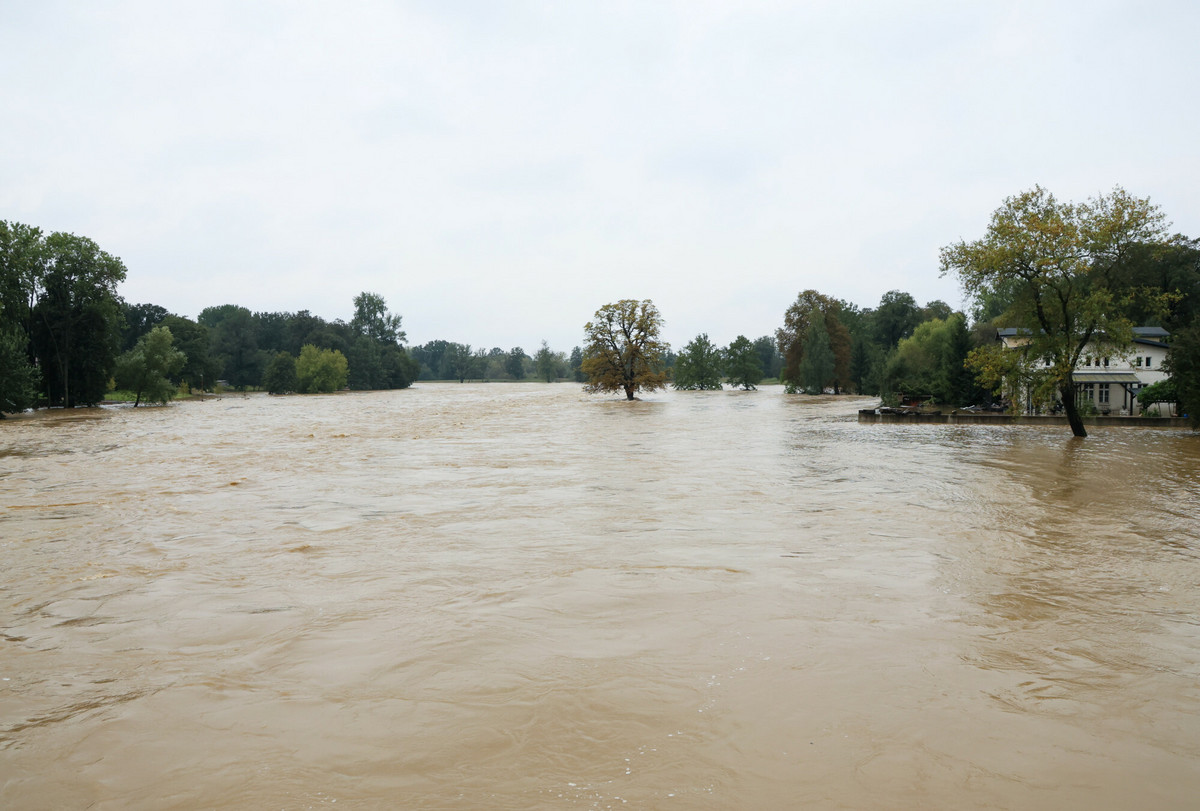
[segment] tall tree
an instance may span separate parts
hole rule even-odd
[[[915,300],[910,294],[896,289],[884,294],[878,307],[873,313],[873,321],[877,334],[877,340],[886,348],[895,347],[903,337],[908,337],[922,320],[922,313]]]
[[[472,375],[472,371],[475,365],[475,355],[470,344],[451,343],[447,351],[447,369],[451,379],[457,379],[461,384]]]
[[[849,332],[839,319],[841,308],[839,301],[813,290],[807,290],[800,293],[796,300],[785,313],[784,326],[776,331],[776,340],[783,358],[782,381],[793,391],[807,386],[801,379],[800,368],[806,348],[809,329],[815,315],[819,316],[834,358],[833,372],[822,385],[832,385],[836,393],[850,378],[850,365],[852,346]]]
[[[1173,335],[1170,350],[1164,365],[1174,383],[1174,388],[1181,414],[1188,416],[1192,428],[1200,428],[1200,325],[1195,325],[1180,330]]]
[[[745,336],[739,335],[724,351],[726,373],[731,384],[742,387],[744,391],[754,390],[763,377],[760,348],[760,343],[765,340],[768,347],[773,350],[774,346],[768,336],[753,343]]]
[[[674,367],[674,376],[673,387],[678,390],[720,390],[722,386],[723,360],[719,348],[712,344],[706,333],[702,333],[689,342],[678,355]]]
[[[589,377],[585,390],[589,392],[609,392],[624,391],[628,400],[633,400],[638,390],[650,391],[663,388],[667,381],[664,358],[667,347],[659,338],[663,320],[652,301],[626,299],[600,308],[585,326],[586,345],[581,370]]]
[[[834,377],[835,367],[835,359],[824,314],[818,311],[811,317],[805,338],[803,358],[800,363],[796,382],[803,391],[810,394],[821,394],[827,382]]]
[[[1045,402],[1055,392],[1060,397],[1074,436],[1087,436],[1077,404],[1073,373],[1085,349],[1094,354],[1121,354],[1131,346],[1133,324],[1130,317],[1136,303],[1142,312],[1165,312],[1173,296],[1166,293],[1130,288],[1122,283],[1137,245],[1163,242],[1164,216],[1147,198],[1136,198],[1120,188],[1080,204],[1061,202],[1040,186],[1007,199],[994,213],[983,238],[971,242],[959,241],[941,249],[942,274],[955,273],[967,293],[980,303],[1002,290],[1012,296],[1006,316],[1009,325],[1021,331],[1025,344],[1020,350],[1026,361],[1049,360],[1049,366],[1039,365],[1031,379],[1033,399]],[[995,357],[1002,350],[995,345],[974,350],[971,356],[976,369],[1001,368],[1006,362]]]
[[[753,345],[758,355],[761,375],[770,378],[778,378],[781,372],[783,360],[772,336],[764,335],[754,341]]]
[[[130,304],[122,301],[123,322],[121,351],[128,351],[134,347],[139,339],[150,331],[153,327],[158,326],[169,313],[165,308],[159,305],[146,303],[138,304]]]
[[[40,380],[37,370],[29,360],[27,354],[28,341],[18,329],[0,327],[0,419],[6,411],[10,413],[23,411],[35,405],[37,388]]]
[[[175,396],[176,388],[169,378],[182,368],[186,360],[185,354],[174,347],[171,330],[165,326],[157,326],[138,339],[134,348],[121,355],[117,360],[115,376],[118,387],[135,392],[135,409],[144,400],[164,404]]]
[[[170,328],[174,341],[174,346],[185,354],[186,360],[183,366],[176,374],[175,381],[185,385],[189,391],[196,390],[206,391],[212,389],[220,373],[219,363],[210,355],[211,340],[208,328],[190,319],[180,316],[169,314],[163,318],[160,325]]]
[[[35,361],[31,338],[33,309],[47,269],[47,252],[42,233],[38,228],[19,223],[0,220],[0,413],[22,411],[35,405],[41,380]]]
[[[40,228],[19,223],[0,220],[0,330],[16,331],[27,338],[32,331],[32,314],[38,296],[42,289],[49,262],[45,240]]]
[[[540,347],[535,356],[535,367],[538,377],[548,383],[558,379],[560,369],[564,362],[560,354],[552,351],[547,341],[543,340]]]
[[[528,358],[521,347],[514,347],[507,356],[504,363],[505,370],[513,379],[520,380],[524,379],[526,375],[525,365]]]
[[[569,356],[568,365],[569,369],[574,380],[581,383],[585,381],[586,377],[582,371],[583,353],[581,346],[574,346]]]
[[[103,399],[120,345],[122,314],[116,287],[126,276],[126,268],[120,259],[102,251],[93,240],[56,231],[44,241],[48,265],[42,278],[42,290],[32,314],[32,341],[50,403],[71,407],[78,405],[94,405]]]
[[[255,319],[249,309],[235,305],[223,305],[202,309],[198,321],[210,329],[211,351],[223,368],[221,373],[231,386],[240,389],[258,385],[261,379],[261,359],[258,347]]]
[[[402,317],[398,314],[388,313],[386,302],[383,296],[373,293],[364,292],[355,297],[353,301],[355,312],[350,324],[354,331],[378,342],[399,345],[405,342],[406,336],[401,327]]]

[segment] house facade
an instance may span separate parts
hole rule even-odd
[[[1169,333],[1160,327],[1135,327],[1132,345],[1122,354],[1114,353],[1110,348],[1103,353],[1085,350],[1073,374],[1077,400],[1081,406],[1105,415],[1136,415],[1142,410],[1136,396],[1141,389],[1168,377],[1163,365],[1167,355]],[[1006,348],[1017,349],[1027,343],[1027,332],[1014,328],[1003,328],[998,331],[998,338]],[[1029,392],[1024,392],[1026,413],[1033,413],[1034,409]],[[1050,367],[1048,359],[1034,362]]]

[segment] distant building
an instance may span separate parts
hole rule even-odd
[[[1168,378],[1162,364],[1167,357],[1169,332],[1160,327],[1135,327],[1133,343],[1124,355],[1084,351],[1072,375],[1079,404],[1091,403],[1098,414],[1135,415],[1141,409],[1136,397],[1140,389]],[[1006,348],[1020,348],[1026,341],[1027,331],[1014,328],[998,329],[998,338]],[[1030,414],[1034,409],[1030,396],[1025,392],[1025,411]],[[1049,360],[1042,360],[1046,367],[1050,365]]]

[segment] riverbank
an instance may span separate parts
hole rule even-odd
[[[881,412],[875,409],[863,409],[858,412],[858,422],[863,423],[894,424],[965,424],[988,425],[1019,425],[1052,427],[1069,425],[1067,417],[1059,415],[1014,415],[1005,413],[962,411],[956,410],[945,413],[937,412]],[[1176,428],[1189,428],[1188,418],[1177,417],[1093,416],[1083,418],[1084,426],[1105,426]]]

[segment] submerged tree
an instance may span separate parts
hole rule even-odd
[[[817,311],[810,320],[804,343],[804,350],[795,383],[789,382],[789,389],[793,390],[797,386],[808,394],[821,394],[827,381],[834,375],[835,365],[835,358],[826,324],[824,314]]]
[[[942,274],[954,273],[978,306],[1002,294],[1009,306],[1003,317],[1017,330],[1023,345],[1018,353],[1030,375],[1031,397],[1044,402],[1058,394],[1075,437],[1087,436],[1076,400],[1073,373],[1083,353],[1119,355],[1131,345],[1134,304],[1141,313],[1165,312],[1173,296],[1165,292],[1131,286],[1125,281],[1127,266],[1137,246],[1163,241],[1164,216],[1148,199],[1134,197],[1121,188],[1079,204],[1061,202],[1040,186],[1007,199],[993,214],[984,237],[971,242],[960,241],[941,249]],[[1006,351],[994,344],[971,351],[971,362],[977,370],[997,370],[1013,364],[995,356]],[[1034,372],[1030,363],[1041,361]]]
[[[1191,326],[1174,334],[1165,367],[1174,385],[1174,392],[1180,409],[1180,413],[1188,417],[1193,428],[1200,428],[1200,326]]]
[[[103,400],[120,346],[122,313],[116,287],[126,276],[126,269],[120,259],[102,251],[94,241],[71,234],[53,233],[45,241],[44,249],[47,262],[39,283],[37,302],[32,311],[32,344],[50,403],[70,407],[95,404]]]
[[[340,390],[346,386],[348,375],[348,360],[339,350],[319,349],[311,344],[303,346],[296,364],[296,372],[299,390],[306,393],[326,393]]]
[[[39,378],[37,370],[29,361],[26,350],[27,342],[17,330],[5,330],[0,327],[0,419],[5,412],[19,412],[34,406]]]
[[[296,369],[296,359],[288,353],[280,351],[276,353],[268,363],[264,375],[263,382],[269,393],[273,395],[281,395],[299,391],[299,384]]]
[[[841,302],[812,289],[801,292],[785,313],[784,326],[776,331],[776,340],[783,359],[781,378],[790,391],[808,388],[808,384],[801,380],[801,364],[807,350],[809,329],[812,321],[819,316],[835,361],[827,376],[820,384],[822,388],[827,385],[833,386],[836,394],[850,379],[851,343],[850,333],[840,319]]]
[[[557,353],[551,350],[547,341],[543,340],[540,347],[535,356],[535,367],[537,376],[546,382],[552,382],[557,379],[566,362],[561,353]]]
[[[182,369],[186,361],[186,355],[174,347],[172,333],[167,326],[157,326],[137,340],[135,347],[117,358],[115,377],[118,386],[135,394],[135,407],[139,406],[142,400],[164,404],[175,396],[176,388],[170,378]]]
[[[659,338],[663,321],[655,305],[649,299],[640,301],[627,299],[600,307],[593,320],[585,325],[586,344],[581,370],[589,377],[585,390],[589,392],[609,392],[624,391],[628,400],[633,400],[638,390],[652,391],[663,388],[667,381],[664,357],[667,347]]]
[[[754,390],[763,377],[763,372],[759,342],[752,343],[746,336],[740,335],[724,350],[725,370],[729,382],[736,386],[741,386],[744,391]],[[767,345],[773,350],[773,346],[767,338]]]
[[[678,390],[721,390],[722,364],[720,349],[713,345],[706,334],[700,334],[685,346],[676,359],[674,367],[674,378],[673,387]]]

